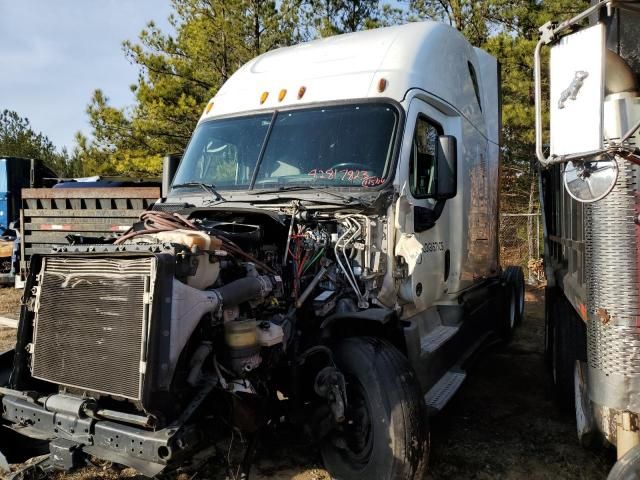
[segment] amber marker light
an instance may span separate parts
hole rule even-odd
[[[300,101],[304,95],[306,91],[306,87],[305,86],[301,86],[299,89],[297,97]]]
[[[214,103],[212,102],[210,102],[205,109],[205,114],[208,114],[211,110],[213,107]]]
[[[278,100],[281,102],[283,101],[287,93],[287,90],[285,89],[281,89],[278,96]]]
[[[267,99],[269,95],[269,93],[265,91],[266,92],[263,92],[260,98],[260,103],[263,104],[264,104]]]
[[[380,93],[384,92],[386,88],[388,83],[386,79],[382,78],[381,78],[378,83],[378,90]]]

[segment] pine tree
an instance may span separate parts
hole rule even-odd
[[[237,68],[256,55],[291,42],[296,24],[289,11],[280,11],[272,0],[172,0],[173,12],[169,20],[175,33],[164,33],[152,22],[141,32],[138,43],[127,41],[123,44],[127,58],[140,69],[137,83],[131,87],[135,97],[135,105],[129,109],[117,109],[109,105],[107,96],[99,90],[95,92],[88,108],[93,140],[78,135],[78,154],[87,165],[87,170],[96,169],[97,173],[149,175],[159,172],[162,154],[183,151],[206,104]]]
[[[27,118],[22,117],[14,111],[5,110],[0,113],[0,155],[39,159],[44,161],[50,168],[60,175],[68,174],[70,158],[65,148],[59,151],[50,139],[42,133],[35,131]]]

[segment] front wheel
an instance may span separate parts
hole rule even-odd
[[[421,480],[425,473],[429,450],[429,438],[424,401],[415,375],[407,360],[394,346],[383,340],[365,337],[356,337],[343,340],[335,349],[335,362],[344,375],[347,382],[347,404],[344,422],[326,438],[321,447],[321,452],[326,469],[337,480]]]

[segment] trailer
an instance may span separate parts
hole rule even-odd
[[[211,446],[241,436],[246,447],[238,476],[246,479],[263,431],[286,423],[305,435],[320,453],[331,476],[343,480],[419,480],[425,474],[430,446],[427,418],[441,411],[464,381],[473,355],[490,342],[507,342],[523,316],[524,280],[521,268],[498,264],[498,196],[501,129],[499,65],[495,58],[469,44],[456,29],[431,21],[343,35],[268,52],[240,68],[208,103],[171,183],[169,161],[163,184],[172,188],[119,237],[32,253],[15,349],[3,359],[12,366],[0,393],[4,427],[31,443],[44,438],[49,454],[36,465],[42,471],[75,469],[87,455],[133,467],[146,476],[189,470],[188,460],[211,451]]]
[[[640,2],[600,1],[570,21],[545,24],[536,52],[537,153],[541,165],[540,196],[545,228],[545,266],[548,283],[546,290],[546,354],[560,404],[576,413],[578,438],[585,445],[611,444],[616,447],[620,460],[610,475],[611,479],[633,478],[623,475],[640,470],[640,329],[640,291],[638,283],[640,246],[638,201],[640,165],[640,82]],[[548,156],[543,150],[544,137],[541,51],[550,44],[550,151]]]
[[[101,180],[74,182],[61,182],[53,188],[30,188],[22,190],[22,203],[19,211],[20,219],[19,281],[24,282],[29,270],[30,257],[34,254],[50,253],[53,247],[63,247],[80,242],[89,242],[96,238],[112,237],[129,229],[138,219],[140,215],[157,201],[161,194],[160,186],[155,182],[140,182]]]

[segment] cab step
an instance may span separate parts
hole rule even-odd
[[[446,326],[442,325],[437,327],[422,339],[421,344],[421,350],[423,355],[429,355],[435,352],[459,331],[458,326]]]
[[[459,370],[450,370],[427,392],[424,398],[429,414],[435,414],[442,410],[457,391],[462,384],[466,377],[466,372]]]

